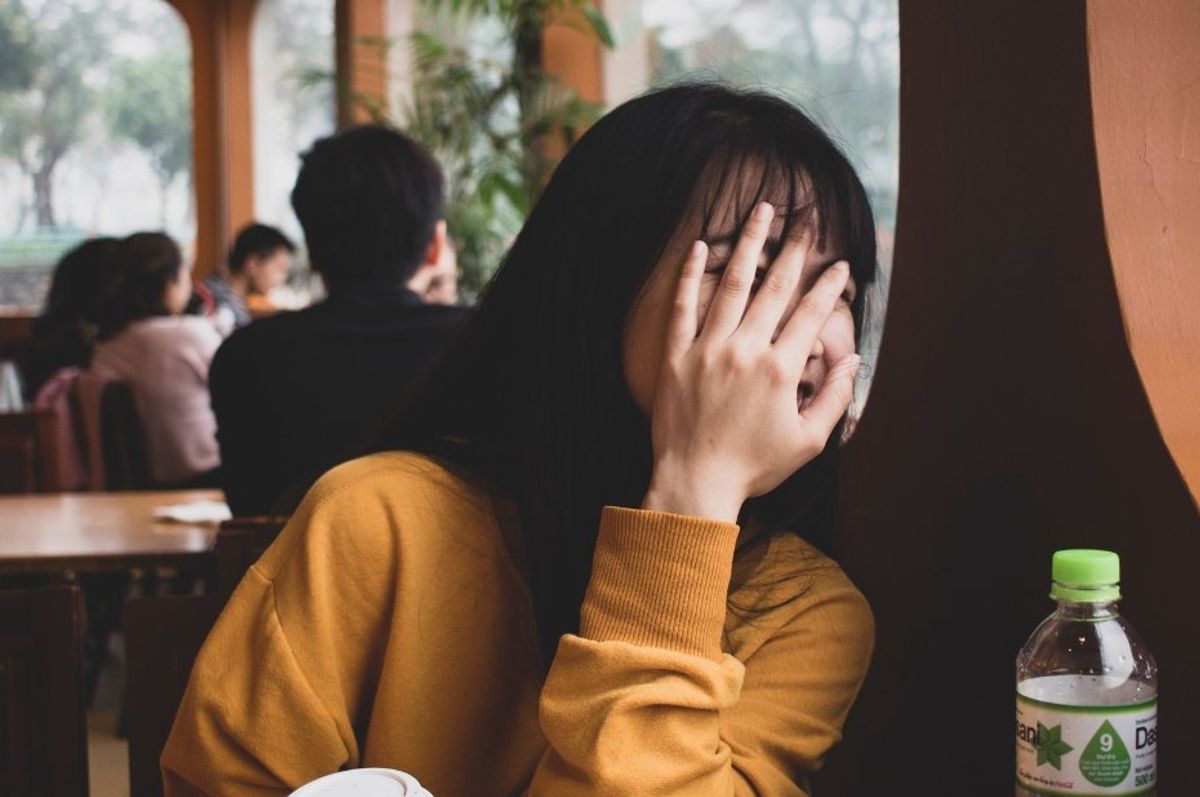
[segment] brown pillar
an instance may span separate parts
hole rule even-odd
[[[1158,657],[1164,674],[1160,795],[1189,791],[1186,751],[1200,745],[1200,727],[1188,713],[1200,703],[1200,619],[1191,607],[1194,563],[1200,555],[1200,515],[1161,436],[1128,345],[1108,247],[1094,139],[1085,0],[976,3],[900,0],[901,144],[899,212],[891,303],[871,400],[845,459],[837,555],[872,603],[879,629],[875,661],[840,748],[814,790],[827,797],[919,794],[926,797],[1013,794],[1014,761],[1014,657],[1028,635],[1053,606],[1047,597],[1051,551],[1063,547],[1111,547],[1122,554],[1124,610]],[[1176,333],[1195,341],[1195,319]],[[1140,46],[1148,52],[1168,46],[1159,39]],[[1159,87],[1142,84],[1148,99]]]
[[[548,74],[574,90],[585,102],[604,103],[603,47],[595,36],[585,31],[587,23],[579,11],[571,11],[571,16],[545,27],[542,38],[542,67]]]
[[[645,90],[651,80],[649,31],[641,25],[632,26],[628,23],[640,16],[640,0],[604,0],[593,4],[602,10],[617,41],[612,49],[606,48],[591,31],[591,25],[578,10],[545,30],[542,43],[543,65],[547,72],[575,90],[585,99],[610,109]]]
[[[196,278],[211,272],[223,258],[234,232],[254,217],[253,148],[250,66],[250,38],[257,0],[169,0],[187,23],[192,46],[193,100],[193,168],[197,215]]]
[[[383,48],[376,45],[388,36],[386,0],[336,0],[335,15],[335,55],[338,80],[337,125],[341,128],[372,120],[372,108],[379,114],[386,114],[388,92],[388,67]]]

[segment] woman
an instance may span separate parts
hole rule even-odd
[[[42,387],[63,368],[86,368],[91,359],[96,336],[99,303],[107,291],[111,273],[111,261],[118,241],[113,238],[99,237],[84,241],[63,255],[55,267],[42,313],[33,323],[31,345],[20,361],[27,400],[34,401]]]
[[[869,608],[840,570],[793,530],[819,535],[828,504],[840,421],[851,398],[866,287],[875,275],[874,230],[863,186],[829,139],[797,110],[775,98],[713,86],[681,86],[635,98],[601,120],[567,153],[453,351],[405,405],[375,453],[330,471],[310,493],[274,546],[242,581],[197,662],[163,758],[168,794],[278,794],[339,767],[388,766],[412,772],[434,795],[805,794],[806,778],[834,743],[865,672],[873,637]]]
[[[213,325],[203,318],[181,315],[191,295],[191,270],[174,241],[162,233],[137,233],[119,241],[113,256],[113,281],[101,309],[100,341],[95,350],[90,371],[99,377],[129,383],[144,435],[151,479],[160,486],[198,486],[213,483],[219,457],[207,386],[208,367],[221,340]]]

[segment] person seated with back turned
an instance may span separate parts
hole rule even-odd
[[[293,261],[295,246],[287,236],[276,228],[258,223],[252,223],[243,228],[237,235],[229,253],[226,272],[212,274],[197,286],[197,293],[206,294],[212,305],[215,326],[225,335],[250,323],[253,319],[247,304],[252,297],[265,297],[285,282]]]
[[[323,279],[329,297],[308,308],[263,319],[235,332],[223,343],[212,364],[210,387],[222,459],[222,480],[232,512],[241,516],[271,514],[282,496],[301,493],[326,465],[367,440],[410,381],[434,361],[469,314],[464,308],[425,303],[407,285],[425,269],[436,269],[446,245],[441,167],[420,144],[397,131],[379,126],[360,126],[317,141],[305,155],[290,199],[304,232],[311,263]]]
[[[111,283],[100,309],[99,338],[89,370],[94,375],[129,384],[145,440],[150,477],[158,487],[215,486],[215,472],[220,463],[215,434],[215,423],[206,387],[209,366],[222,338],[207,319],[182,314],[192,292],[191,270],[173,239],[159,232],[142,232],[120,240],[113,254]]]
[[[64,254],[55,267],[42,313],[33,321],[30,340],[19,357],[26,400],[34,401],[42,387],[64,368],[85,368],[90,364],[98,328],[99,305],[107,294],[112,273],[111,263],[118,241],[110,237],[98,237],[84,241]]]

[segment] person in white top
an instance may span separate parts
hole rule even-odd
[[[143,431],[151,479],[162,486],[215,484],[215,472],[219,465],[215,420],[208,393],[208,369],[222,338],[211,323],[202,317],[181,315],[192,292],[191,267],[184,262],[176,242],[164,234],[151,232],[133,234],[120,242],[114,255],[115,276],[101,312],[100,341],[95,350],[90,370],[99,377],[129,383]]]

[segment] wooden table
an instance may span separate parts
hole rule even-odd
[[[67,570],[86,571],[111,570],[139,567],[204,564],[210,561],[217,527],[155,521],[152,511],[157,507],[199,501],[223,501],[222,493],[213,489],[164,492],[90,493],[6,496],[0,497],[0,573],[47,573]]]

